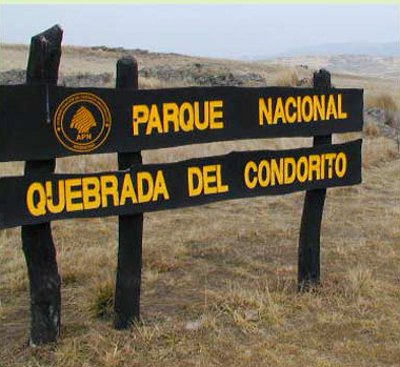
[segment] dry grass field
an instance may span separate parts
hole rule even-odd
[[[21,247],[19,228],[0,231],[0,366],[62,367],[121,366],[280,366],[285,367],[400,366],[400,155],[395,137],[384,134],[382,129],[367,120],[363,138],[363,183],[358,186],[328,190],[323,219],[321,255],[321,286],[311,293],[297,293],[297,241],[304,193],[224,202],[198,207],[145,214],[143,251],[142,322],[123,332],[112,329],[112,309],[117,249],[117,218],[59,221],[52,224],[62,282],[62,335],[57,345],[33,348],[27,347],[29,332],[29,298],[26,268]],[[141,68],[158,68],[168,65],[177,70],[199,72],[197,64],[209,75],[230,70],[236,78],[254,73],[264,78],[267,85],[307,85],[314,69],[292,64],[280,64],[275,60],[257,63],[195,58],[170,54],[157,54],[134,51]],[[390,109],[390,124],[398,125],[399,75],[393,69],[381,76],[377,73],[354,73],[350,67],[348,72],[333,72],[332,83],[336,86],[365,88],[367,106]],[[194,157],[227,153],[232,150],[273,149],[311,145],[311,139],[278,139],[219,143],[143,152],[144,163],[173,161]],[[113,86],[115,64],[122,51],[66,47],[62,56],[61,78],[76,75],[110,73],[109,86]],[[98,155],[57,160],[57,172],[85,172],[117,169],[116,155]],[[1,45],[0,72],[26,68],[27,46]],[[141,74],[140,86],[146,88],[192,84],[183,77],[175,82],[155,76]],[[23,163],[0,164],[1,175],[22,174]],[[335,142],[353,139],[355,134],[333,138]],[[253,76],[243,85],[261,85]]]

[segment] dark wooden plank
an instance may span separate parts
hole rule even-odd
[[[282,195],[294,192],[359,184],[361,180],[361,139],[343,144],[326,144],[308,148],[232,152],[226,155],[197,158],[170,163],[146,164],[133,164],[131,169],[118,171],[78,174],[51,174],[32,177],[23,176],[0,178],[0,229],[20,225],[35,224],[64,219],[131,215],[147,212],[202,205],[213,202],[242,198],[271,195]],[[71,206],[71,184],[76,195],[73,208]],[[78,185],[76,179],[82,180]],[[112,195],[108,189],[112,187]],[[315,159],[320,162],[315,165]]]
[[[314,88],[267,87],[263,88],[223,87],[196,87],[150,90],[124,90],[108,88],[81,88],[49,87],[28,85],[18,86],[0,86],[0,161],[46,159],[80,154],[123,153],[193,144],[232,140],[324,135],[335,133],[343,133],[362,130],[362,89],[336,89],[327,94],[322,94]],[[77,129],[70,124],[74,111],[82,105],[87,106],[97,120],[98,128],[92,129],[87,137],[80,136]],[[52,115],[50,124],[42,123],[46,118],[46,101],[49,101],[49,109]]]
[[[326,188],[311,190],[306,192],[304,202],[299,239],[298,266],[298,284],[299,290],[310,290],[320,283],[320,241],[321,225],[325,199],[326,195]],[[313,86],[319,91],[326,92],[331,86],[331,74],[322,68],[319,72],[315,72],[313,78]],[[314,146],[332,143],[332,135],[314,136]]]
[[[132,322],[139,319],[140,315],[140,297],[141,283],[142,249],[143,214],[119,216],[119,238],[118,261],[115,296],[115,314],[114,325],[116,329],[124,329],[130,326]],[[138,66],[136,60],[130,57],[126,57],[118,60],[117,67],[117,78],[116,87],[122,89],[138,89]],[[141,151],[137,152],[118,154],[118,165],[120,170],[128,169],[132,164],[142,163]]]
[[[53,241],[50,222],[36,225],[22,226],[21,231],[22,245],[28,269],[30,287],[31,309],[31,324],[30,345],[38,345],[56,341],[60,333],[61,317],[61,308],[60,277],[58,271],[55,246]],[[45,83],[53,85],[57,84],[59,66],[61,55],[62,29],[57,25],[33,37],[31,41],[30,52],[28,61],[26,82],[30,84]],[[25,176],[42,173],[52,173],[55,169],[55,159],[41,161],[27,161],[25,165]],[[50,115],[45,123],[50,123]]]

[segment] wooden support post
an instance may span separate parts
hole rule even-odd
[[[305,197],[299,239],[298,268],[298,284],[299,290],[309,290],[319,284],[320,280],[320,237],[322,216],[326,194],[326,189],[311,190],[306,192]],[[331,86],[331,77],[328,71],[322,69],[318,72],[315,72],[313,76],[313,84],[314,88],[320,91],[327,91]],[[332,143],[332,135],[314,136],[314,146]]]
[[[50,222],[37,225],[22,226],[21,231],[22,245],[27,265],[30,287],[31,309],[31,324],[30,345],[38,345],[56,341],[60,333],[61,306],[60,279],[56,258],[56,252],[53,241]],[[61,54],[62,29],[57,25],[33,37],[32,36],[28,64],[26,82],[30,84],[44,83],[56,85]],[[51,173],[55,170],[55,159],[39,161],[27,161],[25,165],[25,175],[31,175]],[[49,114],[44,124],[51,123]]]
[[[140,297],[141,283],[142,249],[143,213],[135,215],[129,215],[119,216],[119,240],[118,261],[116,285],[115,296],[115,314],[114,325],[116,329],[124,329],[129,327],[132,322],[140,318]],[[131,57],[125,57],[118,60],[117,67],[117,80],[116,84],[117,88],[126,89],[138,89],[138,66],[136,60]],[[118,153],[118,164],[120,170],[128,169],[132,164],[142,163],[141,151],[129,153]]]

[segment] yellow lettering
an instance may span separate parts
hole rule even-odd
[[[325,160],[329,161],[328,162],[328,177],[330,180],[333,176],[333,160],[335,159],[336,155],[336,153],[329,153],[325,154]]]
[[[283,104],[282,99],[283,98],[278,98],[276,104],[274,118],[273,123],[276,124],[277,124],[279,119],[284,123],[286,123],[286,121]]]
[[[303,121],[305,122],[309,122],[311,121],[313,117],[312,98],[309,96],[304,96],[303,100],[302,101],[302,113]]]
[[[164,103],[163,106],[163,124],[164,132],[169,132],[169,124],[173,123],[173,131],[175,132],[179,131],[179,109],[176,103]]]
[[[320,178],[320,155],[310,155],[309,158],[309,168],[308,166],[309,173],[308,180],[311,181],[314,179],[313,177],[313,173],[315,173],[315,178],[317,180],[321,179]]]
[[[137,183],[138,199],[139,203],[147,202],[151,201],[151,200],[153,196],[154,184],[152,175],[148,172],[139,172],[137,175]]]
[[[337,119],[337,112],[334,95],[329,95],[328,100],[327,110],[326,114],[326,118],[328,121],[332,117],[335,119]]]
[[[188,172],[188,186],[189,196],[197,196],[203,193],[207,195],[226,192],[229,191],[229,186],[223,184],[222,180],[222,176],[221,165],[206,165],[201,168],[197,167],[189,167]]]
[[[100,189],[100,180],[96,177],[83,177],[82,180],[83,205],[85,210],[95,209],[99,208],[101,204]]]
[[[254,189],[256,187],[257,183],[257,179],[255,175],[257,172],[257,166],[255,162],[253,161],[248,161],[245,167],[244,174],[244,178],[246,186],[250,189]],[[253,174],[253,178],[251,180],[250,176],[251,172]]]
[[[123,182],[122,189],[120,197],[120,201],[119,205],[125,205],[127,199],[131,199],[130,200],[132,204],[136,204],[138,202],[136,194],[134,189],[132,180],[131,175],[130,173],[126,173],[124,176],[124,180]]]
[[[321,120],[325,120],[325,111],[326,113],[325,104],[325,95],[320,95],[322,96],[316,95],[314,95],[313,98],[314,119],[314,121]]]
[[[297,162],[296,172],[297,178],[299,182],[304,182],[307,180],[308,176],[308,164],[307,157],[303,156],[301,156]]]
[[[216,171],[217,183],[217,187],[218,193],[228,192],[229,191],[229,187],[226,183],[225,186],[222,181],[222,168],[220,164],[216,165]]]
[[[82,199],[82,186],[81,188],[82,183],[80,178],[75,178],[71,179],[66,179],[65,182],[65,190],[66,204],[66,208],[67,212],[78,211],[84,210],[83,209],[83,204],[80,200],[80,202],[76,202],[76,199]],[[79,188],[78,190],[74,190],[74,188]]]
[[[133,105],[133,133],[134,137],[139,135],[139,124],[146,123],[147,123],[149,115],[149,109],[146,105],[143,104],[139,105]]]
[[[210,129],[223,129],[224,127],[224,122],[222,121],[218,121],[218,119],[222,119],[223,117],[223,109],[222,111],[223,106],[223,102],[224,101],[220,100],[209,101],[210,105]]]
[[[158,133],[162,133],[163,131],[160,117],[156,103],[151,105],[150,113],[146,129],[146,135],[151,135],[153,129],[156,129]]]
[[[188,170],[188,188],[189,196],[191,197],[200,195],[203,189],[203,185],[202,172],[200,168],[198,167],[189,167]],[[195,183],[195,179],[196,177],[196,181]]]
[[[296,178],[296,162],[294,158],[292,157],[286,157],[284,160],[284,184],[290,184],[294,182]]]
[[[159,170],[156,177],[154,187],[154,192],[152,200],[157,201],[158,200],[158,196],[161,195],[163,196],[164,200],[169,200],[170,196],[166,185],[164,176],[162,170]]]
[[[301,109],[302,105],[301,100],[302,102],[302,98],[303,97],[299,96],[297,98],[297,122],[302,122],[302,116]]]
[[[279,162],[279,166],[278,166],[276,158],[271,161],[271,186],[274,186],[275,184],[275,179],[277,179],[278,183],[279,184],[283,184],[284,180],[283,161],[283,159],[280,159]]]
[[[268,125],[273,124],[272,115],[272,99],[270,98],[269,97],[267,101],[268,105],[268,109],[267,107],[264,98],[259,98],[259,125],[264,125],[264,121],[266,120]]]
[[[192,131],[194,126],[194,111],[192,106],[189,102],[185,102],[180,106],[179,116],[182,130],[186,132]]]
[[[58,183],[58,203],[56,206],[54,203],[54,196],[52,188],[52,184],[51,181],[46,181],[45,188],[46,186],[47,202],[47,207],[50,212],[54,214],[55,214],[59,213],[63,211],[65,207],[65,201],[64,186],[63,181],[60,180]]]
[[[202,131],[207,129],[209,125],[209,102],[205,100],[204,104],[203,121],[201,121],[200,112],[199,102],[194,102],[195,120],[195,125],[198,130]]]
[[[178,131],[190,132],[197,128],[200,132],[209,129],[224,129],[223,112],[223,100],[213,100],[211,101],[202,101],[184,102],[179,105],[176,103],[163,103],[160,112],[157,104],[145,105],[133,105],[132,109],[133,119],[132,125],[133,135],[136,136],[141,133],[140,124],[146,124],[144,131],[146,135],[159,134],[171,132],[180,132]],[[88,136],[82,136],[82,139],[88,139]]]
[[[342,98],[342,93],[338,94],[338,118],[341,119],[346,119],[348,117],[347,113],[343,111]]]
[[[266,187],[269,185],[270,181],[270,165],[268,161],[266,160],[262,160],[259,165],[258,168],[258,181],[261,187]]]
[[[321,154],[321,178],[322,180],[325,179],[325,154]]]
[[[38,182],[33,182],[29,187],[27,191],[26,200],[27,207],[30,213],[34,216],[41,216],[46,214],[46,193],[45,189],[42,184]],[[35,198],[36,195],[36,200]]]
[[[215,186],[213,185],[217,182],[215,173],[216,171],[216,166],[214,165],[208,165],[203,167],[203,174],[204,192],[206,195],[209,194],[214,194],[218,192],[217,190],[217,186],[215,184]]]
[[[293,123],[296,121],[297,115],[295,111],[294,113],[294,110],[296,106],[296,101],[294,97],[288,97],[285,103],[285,112],[286,118],[288,123]]]
[[[345,174],[347,170],[347,158],[345,154],[346,153],[341,152],[337,154],[335,164],[335,169],[336,175],[340,178],[342,178]]]
[[[101,176],[100,180],[101,184],[101,195],[102,207],[108,207],[108,197],[109,195],[112,199],[112,205],[117,207],[119,202],[118,197],[118,180],[116,176],[112,175],[104,175],[106,176]]]

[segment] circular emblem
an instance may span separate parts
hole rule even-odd
[[[110,132],[112,121],[110,110],[101,98],[91,93],[82,92],[73,94],[64,100],[58,107],[54,116],[54,127],[55,133],[59,141],[68,149],[75,152],[83,153],[92,151],[96,149],[105,142]]]

